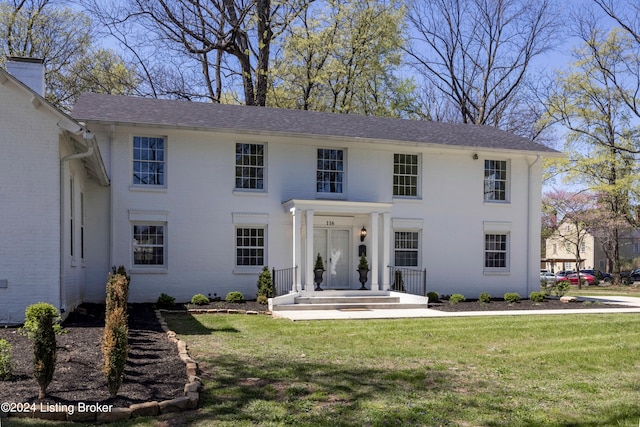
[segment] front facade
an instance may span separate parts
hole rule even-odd
[[[525,296],[538,288],[542,156],[558,154],[553,150],[493,128],[344,115],[91,94],[82,95],[70,116],[60,112],[9,74],[0,69],[0,143],[6,155],[0,156],[2,256],[0,260],[0,323],[22,322],[26,305],[44,300],[67,312],[82,302],[104,302],[106,277],[112,266],[124,265],[131,275],[130,302],[154,302],[162,292],[186,302],[196,293],[224,297],[229,291],[240,291],[249,299],[256,297],[258,275],[264,266],[292,271],[291,291],[314,290],[313,265],[320,254],[326,271],[322,289],[360,289],[357,270],[360,255],[366,255],[370,270],[366,288],[374,290],[390,290],[393,267],[426,272],[427,290],[444,294],[461,293],[470,298],[485,292],[498,296],[511,291]]]
[[[324,289],[359,289],[357,269],[359,256],[365,253],[370,266],[368,289],[389,290],[391,279],[390,266],[427,270],[427,288],[443,294],[462,293],[471,298],[485,291],[500,297],[504,292],[518,292],[524,296],[538,287],[539,222],[541,155],[555,153],[530,141],[521,148],[505,148],[481,139],[509,135],[491,128],[485,137],[469,126],[417,123],[405,121],[282,110],[95,95],[82,96],[72,115],[95,132],[111,178],[111,186],[95,194],[90,209],[109,214],[98,235],[109,238],[109,246],[100,237],[91,248],[96,268],[87,270],[87,299],[102,299],[104,270],[110,265],[125,265],[132,276],[131,301],[155,301],[162,292],[186,302],[196,293],[224,296],[231,291],[242,291],[246,298],[255,298],[257,277],[264,265],[278,269],[292,268],[296,272],[292,290],[313,290],[313,264],[319,253],[326,266]],[[431,128],[452,143],[429,143]],[[412,136],[416,124],[427,135]],[[407,125],[397,131],[387,126]],[[526,140],[509,136],[521,144]],[[339,130],[351,124],[349,132]]]

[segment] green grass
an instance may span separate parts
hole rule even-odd
[[[578,289],[577,286],[571,286],[571,288],[567,295],[574,296],[600,295],[605,296],[621,296],[640,297],[640,286],[635,285],[631,286],[585,286],[581,289]]]
[[[585,427],[608,426],[638,426],[640,419],[640,317],[636,314],[598,314],[385,320],[293,322],[264,316],[214,315],[185,315],[166,315],[170,326],[189,346],[190,355],[199,361],[205,386],[198,410],[152,418],[135,419],[120,425],[129,426],[185,425],[192,426],[469,426],[565,426]],[[2,427],[43,425],[25,420],[2,420]]]
[[[640,316],[625,314],[432,319],[293,322],[261,316],[173,315],[168,317],[169,324],[189,345],[191,355],[200,362],[205,387],[200,408],[196,413],[180,415],[186,424],[196,426],[272,426],[285,425],[308,426],[417,426],[637,426],[640,419],[640,408],[637,398],[640,387]]]

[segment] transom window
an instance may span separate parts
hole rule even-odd
[[[265,152],[263,144],[256,144],[236,143],[235,189],[258,190],[264,190],[264,180]]]
[[[133,245],[134,265],[143,266],[141,265],[156,266],[160,266],[165,265],[165,225],[137,224],[133,226]]]
[[[133,184],[138,185],[148,185],[165,186],[165,140],[161,137],[145,137],[135,136],[133,139]]]
[[[236,266],[264,266],[265,250],[265,228],[236,228]]]
[[[484,200],[489,201],[507,201],[507,161],[499,160],[485,160],[484,169]]]
[[[393,196],[418,197],[418,155],[414,154],[394,154]]]
[[[344,151],[339,149],[317,149],[317,193],[324,193],[342,194],[344,191]]]
[[[485,268],[494,269],[507,269],[507,234],[485,234],[485,260],[484,264]]]
[[[395,266],[402,267],[418,267],[419,232],[415,231],[396,231],[395,233],[394,244]]]

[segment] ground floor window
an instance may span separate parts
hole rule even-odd
[[[485,234],[485,246],[484,267],[488,269],[506,269],[508,266],[508,234]]]
[[[398,267],[418,267],[419,255],[418,257],[419,245],[419,232],[415,231],[396,231],[394,234],[394,265]]]
[[[151,224],[133,224],[133,264],[136,266],[164,266],[166,261],[165,256],[166,250],[165,229],[165,225]]]
[[[236,266],[263,266],[265,263],[265,228],[258,228],[240,227],[236,229]]]

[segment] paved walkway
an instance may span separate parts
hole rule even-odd
[[[425,318],[448,317],[487,316],[547,315],[574,314],[619,313],[640,313],[640,298],[636,297],[612,296],[586,296],[582,299],[628,306],[628,308],[601,308],[597,307],[586,309],[538,310],[485,311],[448,312],[431,309],[377,309],[314,310],[300,311],[274,311],[272,314],[274,318],[286,318],[293,321],[312,320],[353,319],[379,319],[402,318]]]

